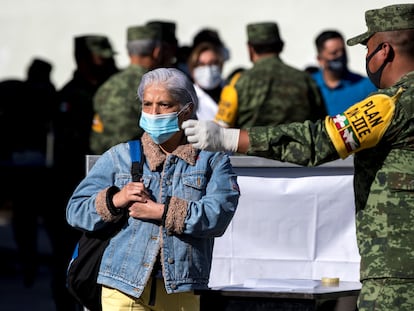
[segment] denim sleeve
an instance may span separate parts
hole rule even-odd
[[[96,210],[96,198],[98,193],[109,187],[114,185],[121,188],[126,183],[130,180],[130,175],[127,169],[123,172],[119,167],[129,167],[130,161],[128,151],[125,146],[121,145],[120,147],[115,147],[102,154],[83,180],[79,184],[74,191],[68,202],[66,209],[66,218],[68,223],[73,227],[89,231],[93,231],[101,228],[106,224]],[[124,152],[119,152],[120,148],[125,148]],[[126,156],[122,156],[125,152]]]
[[[230,159],[226,153],[217,153],[210,159],[211,170],[205,193],[200,200],[188,202],[188,209],[185,224],[184,234],[189,234],[193,236],[202,238],[209,237],[217,237],[223,235],[231,221],[236,211],[240,195],[240,191],[237,181],[237,177],[233,170]]]

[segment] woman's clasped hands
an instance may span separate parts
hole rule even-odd
[[[154,202],[150,197],[149,193],[142,182],[130,182],[123,187],[120,191],[113,196],[113,203],[116,208],[128,208],[130,216],[136,218],[140,219],[161,220],[164,209],[164,204]]]

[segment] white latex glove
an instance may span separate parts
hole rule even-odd
[[[227,128],[222,127],[213,121],[201,120],[187,120],[183,122],[182,127],[183,128],[188,141],[196,148],[211,151],[227,151],[236,152],[238,148],[239,135],[240,131],[239,129]]]

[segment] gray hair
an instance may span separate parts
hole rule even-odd
[[[151,55],[153,51],[156,47],[161,45],[161,42],[158,40],[144,39],[140,40],[129,41],[127,44],[127,50],[129,55],[134,55],[147,56]]]
[[[144,91],[148,85],[159,84],[165,87],[170,94],[173,99],[180,103],[181,108],[190,102],[193,103],[193,115],[194,117],[198,107],[198,98],[195,91],[193,84],[187,76],[181,71],[175,68],[159,68],[148,72],[144,74],[139,85],[137,92],[138,97],[141,102],[143,101],[143,97]]]

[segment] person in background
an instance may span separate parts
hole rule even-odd
[[[196,150],[190,145],[180,127],[182,122],[193,117],[197,109],[198,99],[190,79],[180,70],[173,68],[157,68],[143,75],[137,91],[143,113],[138,114],[139,124],[145,131],[141,139],[145,159],[142,181],[131,182],[130,170],[131,162],[128,143],[118,144],[102,154],[90,171],[74,192],[67,205],[67,220],[75,228],[92,231],[103,227],[109,222],[116,221],[126,208],[129,217],[128,222],[116,236],[112,238],[104,253],[97,282],[102,285],[102,310],[179,310],[188,311],[199,310],[199,298],[191,293],[195,289],[207,289],[212,261],[214,239],[224,234],[236,210],[240,194],[236,175],[227,154]]]
[[[219,50],[220,56],[223,60],[223,65],[230,57],[230,53],[228,49],[224,44],[221,39],[217,30],[210,28],[206,27],[201,29],[195,34],[193,38],[192,45],[184,45],[179,48],[177,68],[181,70],[185,73],[192,79],[193,78],[189,70],[188,65],[189,58],[192,52],[196,47],[202,43],[208,43],[215,46]]]
[[[17,247],[18,263],[22,273],[24,286],[30,288],[35,284],[39,265],[50,262],[42,262],[38,250],[38,236],[40,221],[44,225],[53,250],[56,246],[53,239],[56,232],[54,215],[56,215],[52,200],[42,195],[43,190],[52,185],[49,159],[50,151],[50,137],[52,117],[52,111],[56,104],[56,90],[51,78],[52,64],[42,58],[34,58],[27,68],[27,75],[25,80],[5,80],[0,83],[1,106],[0,111],[1,140],[2,144],[0,172],[1,172],[1,194],[0,203],[8,202],[11,209],[11,225],[14,239]],[[24,190],[23,196],[21,184],[29,185]]]
[[[196,114],[198,119],[203,120],[213,120],[218,110],[218,103],[224,82],[222,78],[223,60],[221,48],[208,42],[200,42],[192,51],[188,60],[188,67],[199,101],[199,105]]]
[[[368,78],[353,72],[348,69],[348,59],[343,36],[338,32],[334,30],[327,30],[320,33],[316,38],[315,43],[317,51],[317,58],[319,65],[319,69],[311,74],[317,84],[321,92],[328,115],[333,116],[344,111],[353,104],[363,99],[369,94],[377,90],[373,83]]]
[[[52,64],[45,60],[38,58],[34,58],[27,69],[27,79],[21,83],[23,88],[21,91],[25,101],[15,105],[9,105],[13,112],[13,116],[7,122],[11,123],[8,129],[14,151],[14,161],[19,161],[26,162],[30,165],[40,165],[45,167],[51,165],[50,161],[51,146],[48,138],[51,131],[52,124],[53,110],[56,105],[57,96],[55,87],[51,80]]]
[[[154,27],[159,27],[161,34],[161,44],[160,63],[158,67],[166,67],[168,68],[173,67],[177,67],[178,56],[177,58],[179,44],[178,40],[176,36],[176,23],[172,21],[166,20],[151,20],[146,23],[147,26]]]
[[[194,48],[198,45],[203,42],[207,42],[219,47],[220,50],[222,55],[223,61],[224,62],[228,61],[230,58],[230,52],[220,37],[219,33],[216,29],[208,28],[210,27],[205,27],[198,31],[194,37],[193,36],[192,48]]]
[[[188,69],[188,60],[190,55],[192,51],[192,47],[188,45],[182,45],[178,47],[177,54],[177,61],[174,67],[184,72],[191,80],[191,76]]]
[[[261,22],[247,25],[248,48],[250,59],[253,63],[253,67],[244,71],[236,82],[234,87],[236,92],[237,102],[233,105],[229,105],[225,99],[219,103],[219,110],[215,118],[217,122],[223,126],[241,128],[253,126],[267,126],[306,120],[316,120],[326,114],[317,86],[308,73],[299,70],[285,64],[280,57],[284,44],[280,36],[277,24],[273,22]]]
[[[367,46],[366,67],[368,77],[379,90],[334,117],[328,116],[323,120],[266,127],[254,127],[243,130],[222,128],[213,121],[188,120],[182,125],[188,140],[194,147],[209,150],[228,150],[309,166],[314,166],[354,154],[354,182],[356,217],[356,235],[361,258],[360,275],[362,286],[358,299],[358,311],[387,310],[414,311],[414,202],[413,198],[414,150],[414,3],[388,5],[382,8],[365,11],[367,31],[346,41],[348,45],[361,44]]]
[[[85,172],[84,168],[85,158],[85,154],[90,154],[89,139],[94,114],[93,97],[100,86],[110,77],[119,71],[115,63],[114,58],[115,53],[107,37],[99,35],[84,35],[74,37],[76,68],[72,79],[67,82],[59,91],[59,104],[54,120],[55,150],[54,164],[58,170],[62,169],[66,173],[70,173],[68,177],[70,181],[69,189],[73,190],[76,185],[83,177]]]
[[[142,77],[146,72],[159,66],[161,61],[161,31],[159,26],[155,25],[150,26],[146,25],[140,25],[138,26],[130,26],[127,30],[127,49],[130,62],[129,66],[109,79],[99,88],[94,97],[93,101],[93,105],[95,113],[90,140],[90,148],[92,153],[97,154],[101,154],[112,146],[118,143],[127,141],[141,136],[143,132],[141,128],[136,128],[136,116],[140,116],[140,103],[136,96],[135,90],[139,84]]]
[[[90,153],[89,140],[94,112],[93,105],[93,97],[98,88],[112,75],[118,72],[114,57],[115,53],[109,40],[106,36],[95,34],[79,35],[74,38],[74,53],[76,64],[76,68],[71,79],[58,91],[58,102],[53,119],[54,147],[53,179],[60,184],[53,192],[55,208],[59,211],[59,215],[55,220],[60,228],[60,233],[56,237],[60,246],[56,252],[59,259],[55,261],[56,269],[56,283],[53,288],[56,298],[57,310],[75,310],[78,306],[68,292],[66,288],[66,270],[74,248],[79,238],[80,234],[66,223],[65,216],[65,207],[70,196],[76,186],[85,175],[85,156]]]

